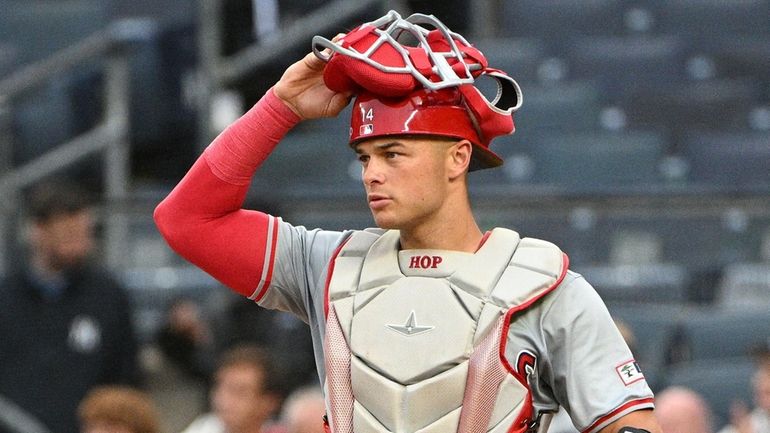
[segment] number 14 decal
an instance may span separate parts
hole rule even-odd
[[[362,109],[362,121],[364,122],[368,120],[373,121],[374,116],[372,107],[368,111],[364,109]]]

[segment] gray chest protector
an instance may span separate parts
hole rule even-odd
[[[519,373],[505,358],[508,326],[513,315],[524,310],[559,284],[567,270],[567,258],[554,244],[529,238],[520,239],[518,233],[505,229],[495,229],[476,253],[435,250],[399,250],[399,231],[357,231],[340,250],[330,271],[325,342],[327,408],[333,433],[374,433],[523,432],[528,430],[533,416],[531,397],[524,372]]]

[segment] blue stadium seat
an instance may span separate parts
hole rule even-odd
[[[676,83],[684,78],[685,44],[680,38],[670,35],[665,36],[651,36],[621,37],[596,36],[575,38],[570,44],[568,57],[572,74],[579,79],[594,80],[607,92],[605,98],[615,101],[621,100],[623,96],[633,92],[659,86],[663,83]]]
[[[538,36],[553,39],[568,40],[575,35],[586,34],[620,34],[623,30],[623,2],[618,0],[518,0],[503,2],[501,30],[505,36],[523,36],[527,37]]]
[[[696,215],[686,212],[662,212],[654,210],[644,213],[609,215],[601,215],[596,222],[597,237],[595,247],[608,252],[607,262],[633,263],[634,248],[643,248],[641,260],[645,262],[677,263],[683,265],[691,272],[707,269],[718,269],[726,264],[750,260],[758,254],[757,240],[751,221],[744,225],[741,220],[740,210],[734,209],[707,215]]]
[[[628,264],[583,266],[575,268],[592,284],[605,302],[632,302],[662,304],[660,303],[680,304],[687,301],[687,290],[689,282],[689,275],[685,267],[671,263],[649,263],[645,264]]]
[[[754,263],[736,263],[726,267],[719,282],[716,300],[716,305],[722,308],[737,309],[764,308],[770,311],[770,267],[767,263],[752,262]]]
[[[0,15],[0,41],[12,41],[19,46],[20,61],[25,64],[45,57],[73,43],[106,26],[109,18],[109,2],[94,0],[44,0],[40,1],[6,0],[3,4],[3,11]]]
[[[689,180],[696,185],[705,185],[728,191],[732,190],[749,191],[770,191],[770,136],[770,132],[705,132],[688,134],[681,144],[680,151],[683,157],[689,162],[690,167]]]
[[[718,34],[705,37],[694,37],[693,48],[693,54],[706,56],[713,61],[717,77],[730,78],[750,78],[767,81],[770,68],[770,35],[754,34],[750,35],[742,34]]]
[[[754,364],[750,358],[739,357],[727,359],[688,363],[666,369],[664,382],[666,386],[682,386],[694,390],[707,401],[714,415],[714,431],[717,431],[729,422],[729,415],[730,405],[737,400],[749,405],[753,402],[750,382],[754,369]]]
[[[542,133],[527,141],[528,146],[527,151],[534,161],[533,182],[563,187],[567,191],[579,192],[600,191],[642,190],[656,187],[659,183],[659,163],[667,146],[664,137],[657,133],[645,131],[629,131],[625,132],[598,132]]]
[[[516,112],[515,117],[517,132],[512,140],[526,140],[526,136],[537,130],[583,131],[595,129],[599,122],[599,114],[601,110],[600,91],[597,87],[587,82],[574,81],[563,83],[552,83],[527,87],[522,84],[523,103],[521,108]],[[499,141],[510,140],[502,136]]]
[[[547,56],[546,47],[541,41],[531,38],[500,38],[496,39],[483,39],[473,44],[483,52],[489,62],[490,66],[505,71],[523,87],[527,87],[538,79],[539,71],[543,61]]]
[[[762,308],[755,308],[743,310],[710,308],[695,314],[683,316],[677,326],[676,333],[677,346],[676,351],[671,361],[677,363],[706,360],[725,359],[734,357],[749,356],[756,347],[766,344],[770,336],[770,310]]]
[[[688,128],[700,128],[710,130],[740,127],[746,124],[746,119],[751,109],[759,103],[762,93],[761,83],[752,80],[724,79],[720,80],[691,82],[656,86],[634,92],[623,103],[630,125],[640,127],[665,127],[672,131],[680,132]]]
[[[546,211],[526,212],[496,211],[488,210],[477,214],[478,224],[485,230],[500,226],[517,231],[521,236],[542,239],[558,245],[569,257],[572,266],[590,264],[602,261],[603,257],[600,250],[595,245],[596,232],[590,223],[591,215],[585,215],[585,209],[577,208],[569,212],[550,212]]]
[[[661,32],[670,33],[712,34],[716,31],[749,35],[770,33],[770,3],[766,0],[658,0],[656,9]]]
[[[347,133],[338,132],[332,133],[321,131],[293,131],[285,137],[256,174],[253,183],[253,190],[266,199],[286,200],[287,196],[304,197],[336,197],[350,195],[364,199],[360,177],[361,167],[354,152],[347,145]]]

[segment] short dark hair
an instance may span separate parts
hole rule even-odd
[[[48,222],[53,216],[73,214],[91,207],[94,203],[91,193],[81,185],[69,179],[52,179],[41,183],[32,188],[27,197],[27,203],[29,215],[31,219],[37,222]]]
[[[219,360],[218,370],[238,366],[245,365],[261,372],[263,377],[263,384],[262,388],[266,392],[282,396],[285,392],[280,379],[274,362],[270,353],[262,347],[251,344],[239,344],[226,351]]]

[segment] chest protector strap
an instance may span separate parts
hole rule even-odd
[[[528,430],[533,419],[533,409],[526,373],[511,366],[506,357],[507,337],[509,326],[516,316],[558,286],[567,271],[567,258],[554,244],[533,239],[520,239],[517,232],[495,228],[477,253],[435,250],[399,250],[399,232],[377,230],[354,233],[337,255],[328,287],[328,311],[324,346],[326,365],[326,392],[331,431],[335,433],[521,433]]]

